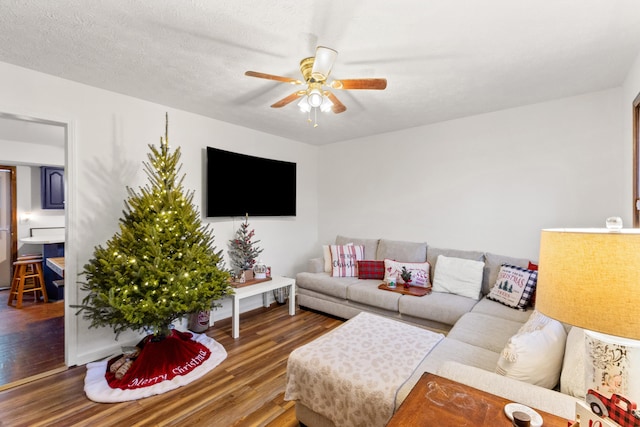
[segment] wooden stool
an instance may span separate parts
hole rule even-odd
[[[48,296],[46,290],[42,266],[42,258],[28,257],[20,258],[14,264],[14,272],[7,304],[12,307],[13,299],[17,300],[16,308],[22,308],[22,302],[24,293],[33,292],[36,302],[39,300],[38,293],[42,294],[44,302],[48,302]]]

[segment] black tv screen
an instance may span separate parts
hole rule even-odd
[[[207,184],[206,193],[207,217],[234,217],[247,215],[252,216],[296,216],[296,163],[258,157],[207,147]]]

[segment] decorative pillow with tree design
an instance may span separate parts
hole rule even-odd
[[[399,262],[389,259],[384,259],[385,272],[384,279],[387,283],[389,278],[395,276],[399,284],[404,284],[405,281],[401,275],[403,267],[409,272],[411,273],[411,279],[410,284],[415,286],[428,287],[430,286],[429,269],[429,263],[427,262],[419,263]]]
[[[537,271],[532,270],[507,264],[503,264],[498,274],[496,282],[486,298],[496,301],[513,308],[521,310],[525,310],[535,290],[537,282]]]

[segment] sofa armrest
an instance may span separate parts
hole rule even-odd
[[[436,374],[455,381],[522,404],[571,420],[575,419],[576,402],[579,400],[569,395],[520,381],[491,372],[475,367],[451,361],[447,361],[441,365]]]
[[[324,259],[320,257],[318,258],[309,259],[307,267],[307,272],[312,273],[320,273],[324,271]]]

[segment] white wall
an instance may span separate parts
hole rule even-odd
[[[320,170],[324,171],[319,186],[319,236],[322,243],[330,242],[339,234],[355,237],[376,237],[427,242],[433,246],[477,250],[538,259],[540,229],[550,227],[602,227],[607,216],[622,216],[626,224],[630,225],[628,181],[630,160],[628,138],[622,138],[623,122],[629,121],[629,110],[621,108],[621,89],[606,91],[481,115],[325,146],[320,151]]]
[[[42,144],[27,143],[0,139],[0,164],[16,166],[17,205],[18,227],[18,239],[29,236],[29,229],[35,227],[65,227],[65,221],[64,212],[59,210],[42,210],[40,199],[40,165],[57,166],[64,166],[65,153],[63,148]],[[39,252],[43,249],[18,242],[18,250],[19,254]],[[27,222],[23,219],[26,212],[32,213],[32,219]]]
[[[21,243],[19,239],[30,236],[30,228],[65,227],[65,216],[63,210],[49,210],[41,209],[41,191],[40,166],[16,165],[16,200],[18,223],[18,254],[31,253],[41,253],[42,249],[41,245],[26,244]],[[60,152],[60,166],[64,165],[64,149],[58,148]],[[25,213],[29,213],[29,219],[25,219]]]
[[[148,143],[157,144],[164,133],[164,113],[169,112],[169,141],[171,146],[181,146],[183,170],[186,174],[184,187],[195,191],[194,202],[200,204],[204,187],[203,168],[204,147],[213,146],[298,163],[298,215],[293,219],[249,219],[264,250],[263,257],[277,275],[291,275],[303,268],[317,241],[317,148],[303,144],[114,93],[94,88],[0,62],[0,112],[20,114],[69,124],[70,144],[65,165],[67,184],[67,223],[65,304],[76,304],[83,298],[75,281],[83,266],[90,258],[96,245],[105,243],[118,229],[118,222],[127,196],[126,185],[137,189],[148,182],[141,166],[148,153]],[[67,352],[67,364],[82,363],[117,352],[121,345],[135,342],[139,336],[133,333],[123,334],[117,343],[111,329],[89,330],[87,322],[74,314],[76,310],[66,307]],[[218,249],[227,249],[227,241],[232,238],[240,221],[212,221]],[[243,311],[261,305],[260,297],[243,302]],[[231,313],[226,300],[225,307],[213,316],[219,318]]]

